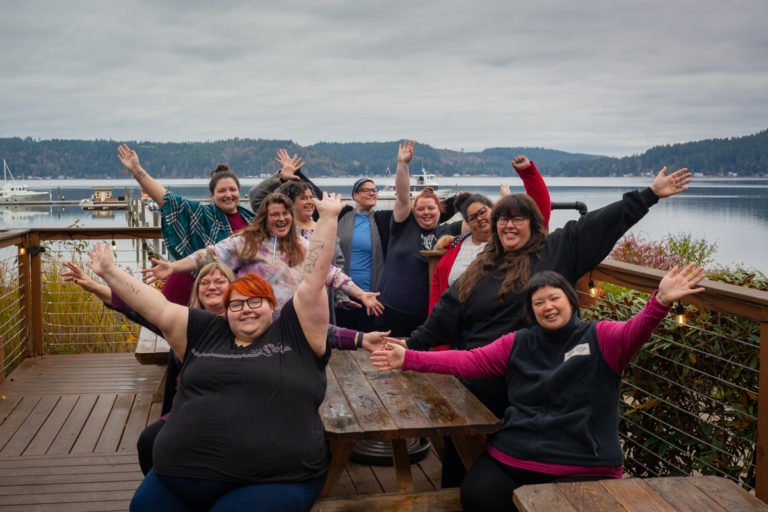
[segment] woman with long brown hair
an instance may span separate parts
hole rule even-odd
[[[532,199],[524,194],[515,194],[504,197],[495,204],[491,216],[491,237],[484,250],[457,281],[442,295],[426,322],[412,332],[407,344],[409,348],[420,350],[447,344],[454,348],[470,349],[486,345],[505,333],[529,326],[523,316],[523,290],[531,275],[542,270],[553,270],[563,275],[572,284],[606,257],[618,239],[633,225],[640,220],[659,199],[684,192],[691,180],[686,168],[667,175],[665,166],[648,189],[626,192],[621,200],[587,214],[577,221],[570,221],[564,227],[547,234],[543,216]],[[507,404],[503,378],[466,380],[465,384],[498,416],[502,416]]]
[[[152,260],[157,266],[143,271],[150,276],[148,281],[165,278],[176,272],[191,272],[211,261],[218,259],[231,267],[237,277],[249,273],[255,273],[269,282],[274,289],[276,300],[275,315],[279,315],[280,309],[294,293],[302,278],[302,264],[305,260],[307,241],[299,235],[293,225],[291,200],[283,194],[269,194],[261,204],[254,220],[250,225],[218,243],[200,250],[183,259],[171,263]],[[327,275],[326,285],[341,290],[360,301],[373,314],[380,314],[383,308],[377,299],[378,293],[362,291],[347,275],[332,265]]]

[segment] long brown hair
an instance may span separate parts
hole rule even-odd
[[[293,203],[285,194],[274,193],[266,196],[261,203],[251,224],[234,234],[243,236],[245,241],[240,258],[244,260],[255,259],[257,255],[258,249],[262,242],[271,238],[271,234],[268,229],[268,209],[271,204],[282,204],[291,215],[291,224],[288,234],[277,242],[278,250],[285,255],[291,268],[304,261],[304,246],[300,244],[299,236],[293,222]]]
[[[481,253],[468,267],[458,280],[458,293],[460,301],[465,302],[479,282],[496,271],[503,281],[497,297],[501,303],[505,295],[511,291],[522,292],[530,277],[530,257],[543,249],[546,238],[546,230],[543,217],[534,201],[527,194],[513,194],[504,197],[497,202],[491,213],[491,238]],[[505,252],[498,234],[497,227],[499,216],[512,217],[519,215],[530,219],[530,237],[523,247],[515,251]]]

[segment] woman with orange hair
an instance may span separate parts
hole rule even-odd
[[[428,315],[429,293],[428,279],[429,275],[427,259],[419,254],[420,250],[432,249],[436,241],[444,234],[458,235],[462,231],[463,221],[439,225],[440,216],[443,205],[432,189],[426,188],[414,199],[411,207],[410,190],[409,163],[413,157],[415,142],[407,140],[399,145],[397,169],[395,179],[396,198],[390,228],[390,234],[386,260],[380,282],[381,300],[385,307],[384,313],[376,319],[377,330],[392,329],[392,336],[406,336],[423,322]]]
[[[326,342],[329,311],[325,283],[334,247],[338,214],[343,204],[337,196],[325,196],[315,204],[321,216],[303,262],[303,278],[292,298],[283,307],[281,316],[273,322],[273,311],[277,302],[270,284],[253,273],[238,278],[225,293],[226,317],[169,303],[159,292],[116,267],[106,245],[98,243],[90,253],[90,267],[131,307],[161,329],[173,351],[184,361],[173,413],[155,442],[154,467],[137,490],[131,504],[131,511],[156,510],[309,510],[321,490],[328,468],[328,451],[318,409],[324,398],[326,385],[325,368],[331,352]]]

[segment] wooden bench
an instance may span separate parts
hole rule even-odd
[[[452,512],[461,511],[460,488],[448,488],[434,491],[428,491],[413,493],[393,493],[351,496],[336,498],[325,498],[318,500],[310,512],[366,512],[374,510],[378,512]]]
[[[134,355],[141,364],[167,365],[170,348],[167,342],[163,337],[156,334],[144,327],[141,327],[139,337]],[[158,385],[153,397],[153,402],[162,402],[167,374],[167,370]]]
[[[693,476],[695,477],[638,478],[612,479],[589,482],[557,483],[523,486],[514,491],[514,502],[520,512],[590,512],[594,511],[609,512],[633,512],[637,511],[670,512],[690,511],[694,512],[761,511],[768,512],[768,506],[734,482],[725,478],[714,476]]]

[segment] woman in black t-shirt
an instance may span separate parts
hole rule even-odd
[[[169,303],[160,293],[117,268],[105,244],[97,244],[90,253],[93,262],[89,264],[126,303],[162,330],[168,343],[183,363],[174,411],[155,442],[154,465],[134,496],[130,510],[309,510],[321,490],[328,469],[328,453],[322,424],[317,410],[325,396],[325,367],[330,354],[327,342],[328,309],[325,281],[333,251],[338,213],[343,205],[337,196],[324,194],[323,200],[316,202],[320,217],[303,265],[304,277],[295,294],[283,308],[280,318],[272,322],[275,299],[270,284],[252,273],[237,279],[226,293],[227,314],[225,318]]]

